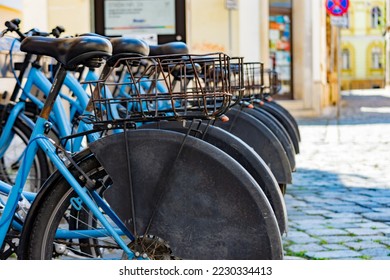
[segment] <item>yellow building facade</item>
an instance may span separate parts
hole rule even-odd
[[[341,30],[341,57],[342,89],[359,89],[384,87],[385,83],[386,65],[386,57],[385,53],[386,49],[385,38],[382,34],[386,28],[386,0],[351,0],[347,17],[348,27]]]

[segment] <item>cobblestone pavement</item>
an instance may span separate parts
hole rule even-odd
[[[309,259],[390,259],[390,93],[383,90],[344,92],[339,120],[335,117],[312,119],[299,119],[302,140],[301,145],[301,154],[297,156],[297,171],[293,176],[293,185],[289,186],[285,197],[289,219],[289,232],[283,239],[286,257],[288,259],[300,258]]]

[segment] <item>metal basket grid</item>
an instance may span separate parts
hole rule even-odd
[[[278,78],[278,74],[275,70],[269,69],[265,69],[263,63],[259,62],[242,62],[243,77],[243,81],[244,89],[242,95],[242,100],[247,102],[251,102],[255,99],[260,99],[265,95],[272,95],[276,93],[280,90],[281,86],[280,80]]]
[[[211,119],[219,117],[227,111],[231,104],[233,92],[238,91],[242,85],[232,82],[233,71],[230,64],[231,58],[222,52],[204,55],[187,55],[183,56],[171,55],[148,57],[132,57],[119,60],[112,69],[110,74],[103,80],[88,83],[93,93],[91,98],[94,110],[95,124],[103,124],[125,122],[144,122],[160,120],[185,119]],[[122,67],[121,80],[112,82],[113,73],[118,72],[119,67]]]

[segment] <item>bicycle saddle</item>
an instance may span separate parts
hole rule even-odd
[[[124,37],[118,37],[116,38],[110,38],[110,41],[113,47],[113,54],[107,62],[110,66],[115,64],[119,59],[127,57],[142,56],[149,56],[149,45],[144,41],[139,39]]]
[[[62,64],[68,69],[72,69],[82,64],[91,67],[98,67],[101,63],[101,59],[112,55],[112,46],[109,40],[100,37],[88,36],[69,38],[51,38],[39,36],[31,36],[33,37],[28,37],[23,40],[20,47],[21,51],[27,52],[32,54],[49,56],[54,58]]]
[[[112,38],[106,37],[102,35],[94,33],[83,33],[78,36],[94,36],[107,39],[111,42],[113,50],[112,56],[106,61],[109,66],[113,66],[119,59],[127,57],[140,56],[149,56],[149,45],[144,41],[139,39],[127,37],[118,37]]]
[[[150,56],[167,55],[173,55],[175,54],[182,55],[190,53],[186,44],[182,42],[171,42],[169,43],[158,45],[151,45],[149,46],[150,50],[149,54]]]

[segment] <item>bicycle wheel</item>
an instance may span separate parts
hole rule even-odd
[[[29,141],[32,132],[31,128],[19,119],[17,119],[12,129],[12,139],[8,147],[0,161],[0,180],[4,181],[11,185],[15,183],[16,176],[19,170],[20,164]],[[50,174],[50,165],[44,152],[40,148],[35,157],[26,182],[25,189],[26,191],[37,192],[40,187]]]
[[[193,137],[170,131],[144,129],[105,137],[91,144],[91,151],[95,154],[84,158],[78,165],[93,179],[105,186],[98,190],[100,194],[134,235],[134,240],[126,239],[129,248],[151,259],[281,259],[283,255],[281,239],[276,219],[271,207],[262,190],[249,174],[233,159],[213,146]],[[91,237],[70,240],[55,238],[56,231],[61,228],[69,229],[73,219],[83,216],[79,224],[99,227],[99,223],[85,206],[81,207],[82,215],[74,215],[75,207],[71,201],[78,198],[65,180],[60,175],[57,180],[52,179],[40,193],[29,213],[22,239],[24,243],[24,258],[35,259],[66,258],[122,258],[122,252],[109,236]],[[86,253],[85,246],[92,247],[90,256]],[[130,177],[134,199],[130,199]],[[128,154],[123,148],[128,144]],[[74,170],[74,177],[78,177],[78,172]],[[129,160],[130,168],[125,163]]]

